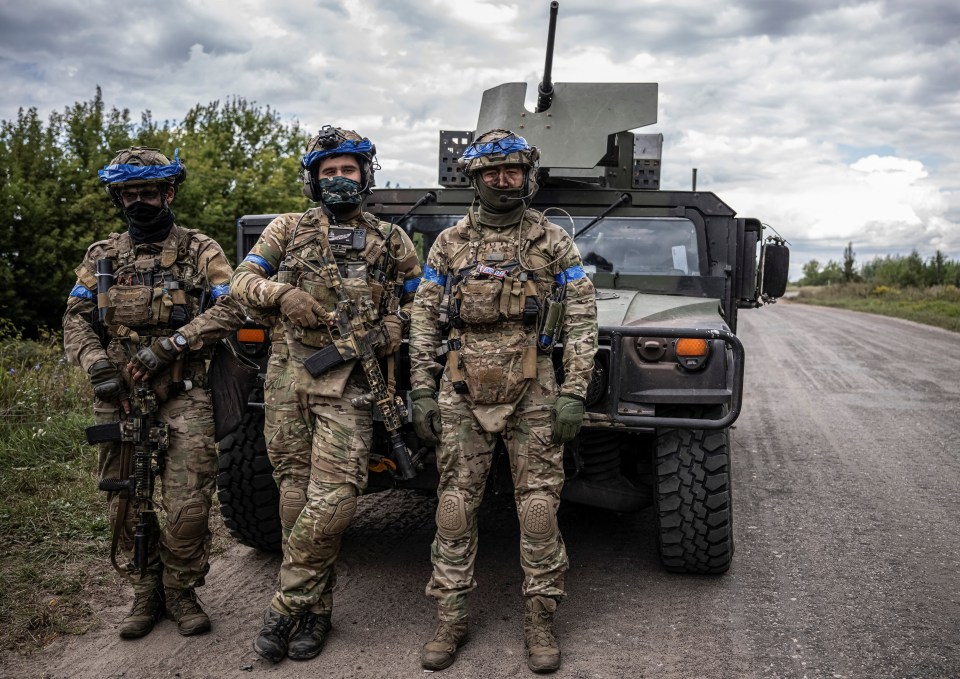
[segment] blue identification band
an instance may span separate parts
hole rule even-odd
[[[563,285],[570,281],[579,279],[585,277],[586,273],[581,265],[576,265],[561,272],[554,277],[558,285]]]
[[[439,274],[437,271],[428,265],[424,265],[423,280],[435,283],[441,286],[446,286],[446,275]]]
[[[220,284],[212,287],[211,291],[211,295],[214,300],[223,295],[230,293],[230,289],[229,284]]]
[[[405,293],[415,292],[418,288],[421,281],[420,277],[405,280],[403,285],[403,289]]]
[[[95,299],[94,295],[89,289],[84,286],[80,284],[76,284],[71,291],[69,297],[75,297],[85,299]]]
[[[352,140],[346,140],[333,149],[323,149],[314,151],[302,157],[301,164],[303,168],[310,168],[317,162],[323,158],[335,155],[352,154],[369,155],[373,150],[373,144],[369,140],[365,139],[360,141]]]
[[[264,258],[254,254],[248,254],[243,261],[252,263],[264,270],[268,277],[274,275],[274,269]]]
[[[500,154],[507,155],[510,153],[529,150],[531,148],[525,139],[519,136],[514,135],[503,139],[482,143],[474,143],[468,146],[463,155],[461,160],[468,161],[483,156],[494,154]]]
[[[179,158],[179,149],[175,149],[173,162],[167,165],[153,165],[145,166],[124,164],[108,165],[97,172],[101,182],[107,184],[126,183],[140,181],[152,181],[166,179],[179,175],[183,170],[183,165]]]

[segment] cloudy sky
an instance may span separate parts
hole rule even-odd
[[[658,123],[636,131],[664,134],[662,187],[687,189],[697,167],[698,188],[715,192],[741,215],[755,217],[774,227],[792,243],[792,279],[808,259],[841,261],[844,247],[852,241],[859,264],[879,255],[941,252],[960,260],[960,4],[954,0],[605,0],[560,0],[554,82],[659,82]],[[0,119],[12,120],[20,107],[35,107],[42,115],[91,98],[99,84],[107,107],[128,108],[135,120],[147,109],[159,120],[180,119],[192,106],[239,95],[314,130],[328,122],[356,129],[376,141],[382,167],[379,184],[436,185],[436,149],[439,129],[474,129],[482,91],[503,82],[526,81],[531,109],[544,61],[548,0],[169,0],[159,3],[94,0],[0,0]]]

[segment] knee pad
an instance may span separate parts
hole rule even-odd
[[[288,530],[293,527],[306,504],[306,491],[302,488],[289,488],[282,488],[280,494],[280,506],[279,510],[281,523],[282,527]]]
[[[469,530],[465,508],[465,499],[460,491],[444,491],[440,496],[436,513],[437,532],[444,538],[453,539],[465,536]]]
[[[533,539],[544,539],[552,537],[557,531],[556,512],[556,502],[551,495],[540,492],[535,492],[523,498],[520,504],[520,530],[526,536]]]
[[[173,517],[168,519],[168,529],[170,534],[178,538],[189,539],[199,538],[205,535],[208,529],[208,522],[209,506],[200,501],[194,500],[183,505]]]
[[[334,492],[324,500],[323,516],[321,520],[321,531],[324,535],[331,536],[342,534],[350,524],[357,508],[357,501],[354,486],[348,486]]]

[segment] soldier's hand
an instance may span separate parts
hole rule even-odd
[[[379,355],[384,356],[393,354],[401,347],[405,329],[405,321],[403,317],[393,314],[385,316],[382,320],[387,334],[387,342],[378,351]]]
[[[432,389],[426,388],[412,390],[410,394],[412,402],[412,417],[415,430],[419,438],[428,444],[435,445],[440,444],[441,432],[441,422],[439,406]]]
[[[146,381],[149,377],[158,373],[175,361],[179,354],[170,338],[164,337],[155,340],[150,347],[142,349],[130,360],[128,367],[134,381]]]
[[[321,320],[325,321],[327,315],[322,305],[318,302],[306,291],[291,286],[288,290],[282,293],[278,299],[282,313],[296,326],[304,328],[315,328],[320,324]]]
[[[96,398],[102,401],[111,402],[116,402],[122,393],[124,388],[123,380],[120,371],[112,361],[106,359],[102,359],[95,362],[90,368],[88,372]]]
[[[570,395],[560,395],[554,405],[553,410],[553,428],[552,439],[553,443],[564,444],[575,438],[582,424],[585,409],[583,399]]]

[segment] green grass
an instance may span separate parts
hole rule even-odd
[[[30,651],[62,633],[78,633],[89,625],[92,612],[83,592],[102,581],[105,571],[92,565],[107,563],[110,533],[102,494],[96,490],[96,452],[83,439],[83,428],[92,421],[92,396],[86,375],[63,360],[59,336],[46,336],[35,342],[22,340],[7,327],[0,328],[0,534],[3,540],[0,571],[0,650]]]
[[[793,301],[853,310],[900,318],[953,331],[960,332],[960,289],[955,286],[937,286],[925,289],[901,289],[863,283],[853,283],[842,285],[801,288],[797,297]]]

